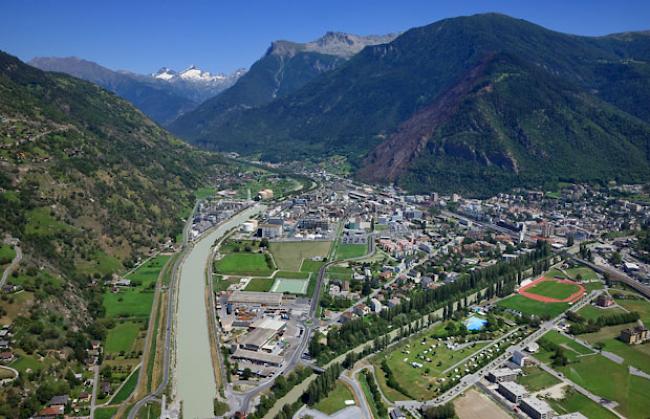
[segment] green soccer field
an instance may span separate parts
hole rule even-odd
[[[231,253],[226,255],[216,263],[216,269],[218,273],[226,275],[253,276],[269,276],[273,273],[273,269],[269,267],[264,254],[258,253],[245,253]]]
[[[532,287],[525,289],[526,292],[542,296],[561,300],[569,297],[581,289],[578,285],[551,280],[548,280],[537,283]]]

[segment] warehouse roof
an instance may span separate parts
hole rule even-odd
[[[263,363],[274,365],[281,365],[283,361],[283,357],[276,355],[269,354],[265,352],[259,352],[238,348],[233,355],[233,358],[238,359],[244,359],[249,360],[254,362]]]
[[[244,303],[253,304],[276,305],[281,305],[283,293],[265,292],[261,292],[243,291],[235,290],[230,296],[228,300],[231,303]]]

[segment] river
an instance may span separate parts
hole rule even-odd
[[[183,417],[187,419],[213,417],[213,401],[216,396],[216,385],[212,366],[208,325],[205,303],[205,269],[211,258],[211,248],[214,242],[221,237],[229,230],[248,220],[251,216],[263,210],[264,206],[255,206],[243,211],[224,223],[197,241],[181,266],[177,312],[176,347],[176,364],[177,396],[183,403]]]

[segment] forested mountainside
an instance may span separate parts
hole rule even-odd
[[[167,133],[125,101],[93,84],[59,73],[47,73],[25,64],[9,54],[0,53],[0,237],[10,236],[19,239],[24,257],[17,272],[7,282],[22,289],[22,293],[3,293],[0,321],[13,323],[14,349],[28,353],[57,349],[82,357],[89,338],[101,338],[102,332],[94,320],[102,315],[101,284],[114,273],[120,273],[181,231],[183,218],[194,203],[193,191],[201,183],[213,164],[220,167],[218,158],[195,150]],[[22,405],[0,402],[7,417],[33,414],[35,405],[31,376],[22,377],[24,390],[32,392]],[[67,373],[52,366],[48,373],[53,378]],[[35,380],[34,385],[51,385],[45,380]]]
[[[650,178],[650,146],[648,142],[650,126],[650,36],[646,31],[600,37],[582,37],[555,32],[525,21],[498,14],[486,14],[444,20],[405,32],[390,43],[368,47],[332,71],[320,75],[297,90],[265,104],[228,116],[209,126],[198,124],[193,132],[178,131],[186,139],[207,148],[260,154],[267,159],[320,159],[336,153],[345,155],[363,180],[393,181],[414,191],[454,191],[483,195],[517,186],[536,185],[560,179],[642,181]]]

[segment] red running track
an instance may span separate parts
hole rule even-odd
[[[518,290],[519,294],[533,300],[548,303],[571,303],[576,301],[582,297],[586,291],[582,285],[573,281],[564,279],[550,279],[543,276]],[[565,299],[558,299],[529,292],[527,290],[544,281],[554,281],[574,285],[579,287],[580,289]]]

